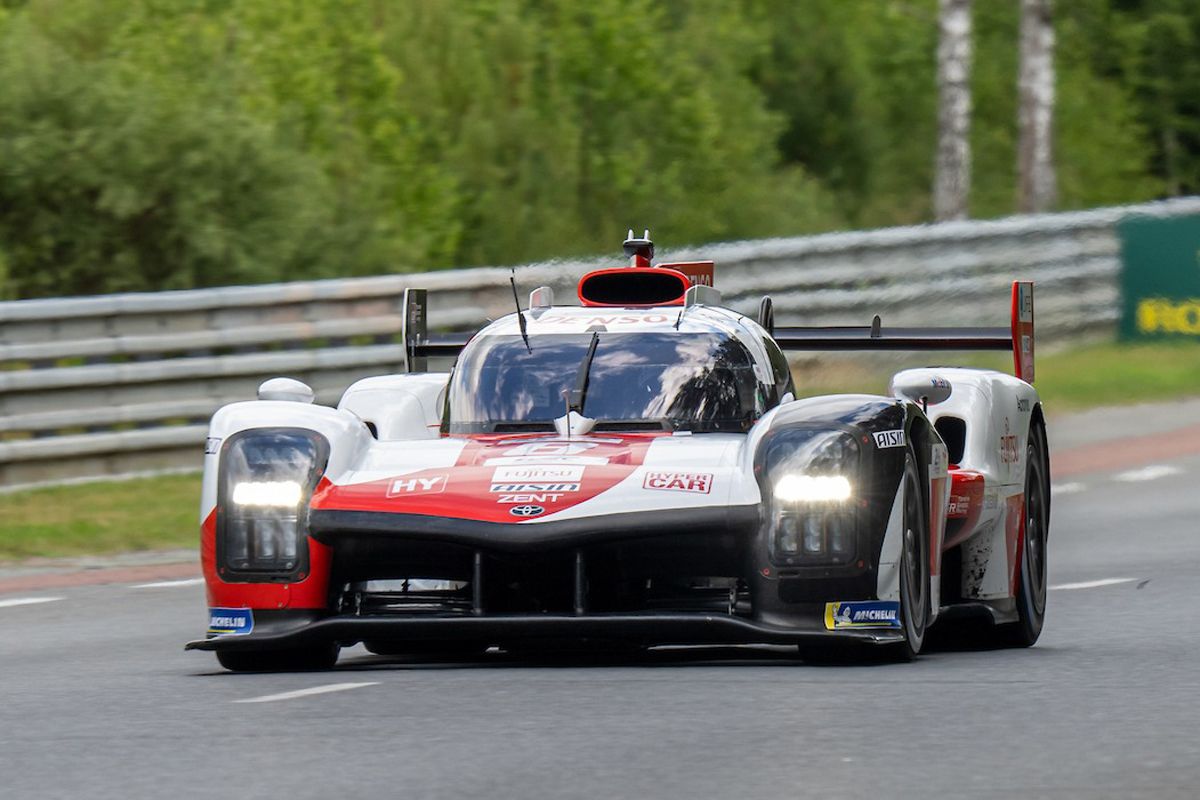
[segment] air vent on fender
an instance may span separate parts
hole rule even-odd
[[[583,276],[578,285],[578,296],[583,306],[622,307],[645,306],[683,305],[686,292],[692,283],[688,276],[679,271],[657,267],[623,267],[593,271]]]

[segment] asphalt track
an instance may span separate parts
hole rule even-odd
[[[1177,444],[1200,420],[1200,403],[1138,411],[1100,412],[1051,427],[1052,443],[1070,453],[1107,443],[1111,457],[1072,461],[1055,479],[1049,619],[1040,643],[1027,651],[940,648],[907,665],[813,666],[773,649],[665,650],[626,661],[519,661],[497,653],[475,662],[423,662],[375,657],[356,647],[329,673],[238,675],[222,672],[210,654],[183,653],[182,642],[201,633],[206,621],[202,587],[177,573],[158,586],[127,582],[0,580],[0,798],[382,797],[825,798],[1195,798],[1200,789],[1200,628],[1191,615],[1200,602],[1200,450],[1162,445],[1157,451],[1114,440],[1130,432],[1137,413],[1153,413],[1151,432]]]

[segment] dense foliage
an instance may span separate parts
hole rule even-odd
[[[16,297],[174,288],[522,261],[612,250],[627,226],[645,226],[670,244],[919,222],[929,218],[935,115],[936,0],[248,0],[0,0],[0,294]],[[1056,5],[1059,46],[1057,151],[1062,207],[1082,207],[1200,191],[1200,7],[1190,0],[1060,0]],[[1009,214],[1015,206],[1016,2],[976,3],[973,214]]]

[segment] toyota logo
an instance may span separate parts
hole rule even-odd
[[[544,513],[544,508],[537,505],[520,505],[509,508],[509,513],[514,516],[521,517],[532,517],[540,515]]]

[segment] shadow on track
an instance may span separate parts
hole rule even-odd
[[[494,647],[483,653],[461,653],[445,652],[386,655],[374,654],[356,648],[344,650],[336,666],[324,674],[353,672],[435,670],[663,668],[758,667],[861,668],[916,667],[936,661],[942,662],[945,655],[994,652],[1025,656],[1050,656],[1059,648],[1038,647],[1019,649],[997,645],[986,625],[958,622],[948,625],[938,625],[930,630],[921,656],[910,664],[897,663],[881,648],[827,646],[802,650],[793,646],[753,645],[665,646],[650,648],[633,648],[619,645],[535,645],[507,650]],[[237,674],[219,670],[199,672],[198,677]]]

